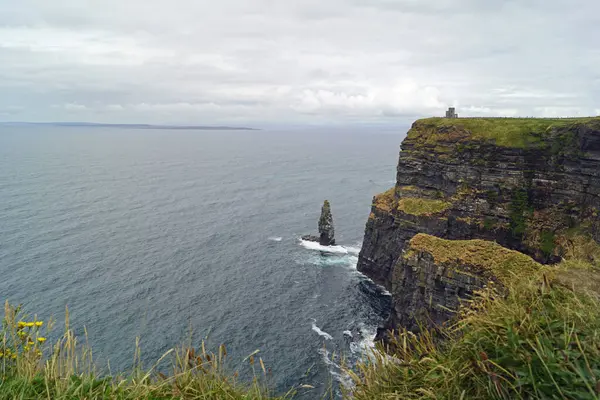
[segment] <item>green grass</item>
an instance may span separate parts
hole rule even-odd
[[[230,371],[227,367],[227,350],[222,344],[215,353],[207,351],[202,341],[197,349],[189,345],[171,349],[150,368],[142,368],[138,346],[131,374],[115,376],[102,375],[97,370],[89,347],[80,343],[69,327],[67,314],[64,336],[55,343],[51,344],[44,340],[52,324],[28,319],[20,310],[6,303],[0,340],[0,400],[58,399],[63,400],[88,399],[113,399],[124,400],[153,399],[220,400],[224,399],[242,400],[290,399],[294,390],[281,397],[274,397],[266,384],[269,374],[261,358],[254,353],[244,360],[243,367],[251,370],[253,377],[250,382],[239,381],[237,372]]]
[[[492,284],[482,290],[461,310],[455,324],[443,331],[443,340],[426,331],[418,336],[406,331],[399,331],[393,340],[393,354],[377,353],[362,362],[359,373],[352,374],[356,387],[353,394],[355,400],[388,399],[482,399],[598,399],[600,391],[600,272],[590,264],[579,260],[571,260],[554,267],[543,267],[533,272],[515,265],[515,274],[501,290]],[[453,260],[467,250],[472,253],[467,257],[477,257],[479,244],[470,249],[464,241],[458,241],[455,249],[443,242],[420,244],[428,249],[434,248],[435,255],[442,260]],[[485,256],[481,261],[491,258],[507,259],[504,254],[499,256]],[[497,246],[492,244],[485,252]]]
[[[456,119],[440,118],[429,118],[416,121],[408,134],[408,138],[413,140],[420,144],[434,146],[444,142],[456,143],[474,141],[495,143],[497,146],[523,148],[539,144],[545,136],[553,128],[561,128],[572,127],[580,124],[593,125],[596,129],[600,129],[600,117],[587,117],[585,118],[563,118],[559,119],[547,118],[460,118]]]
[[[441,200],[435,199],[408,197],[399,199],[397,207],[398,210],[408,214],[422,216],[428,216],[441,213],[450,207],[451,203]]]
[[[384,192],[374,196],[372,206],[378,209],[383,211],[388,212],[392,211],[395,200],[395,188],[393,187]]]

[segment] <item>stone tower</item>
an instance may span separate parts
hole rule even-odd
[[[446,112],[445,118],[458,118],[458,114],[455,111],[455,107],[449,107],[449,108]]]

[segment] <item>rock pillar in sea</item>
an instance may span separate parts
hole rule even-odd
[[[325,200],[321,211],[321,215],[318,223],[319,237],[319,243],[324,246],[336,245],[335,244],[333,221],[330,204],[328,200]]]

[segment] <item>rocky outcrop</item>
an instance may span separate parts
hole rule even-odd
[[[414,122],[401,146],[395,187],[374,197],[358,263],[358,269],[392,292],[396,310],[392,318],[396,324],[412,324],[398,312],[405,307],[404,296],[410,295],[418,287],[407,284],[399,285],[398,280],[409,282],[414,278],[406,267],[405,253],[412,238],[419,233],[452,240],[482,239],[496,242],[505,247],[522,252],[543,263],[554,262],[569,251],[569,244],[574,236],[585,236],[600,240],[600,118],[574,119],[453,119],[431,118]],[[425,254],[418,261],[423,271],[434,268],[432,263],[428,268]],[[435,280],[425,285],[435,294]]]
[[[335,245],[334,228],[333,223],[333,219],[330,204],[328,200],[325,200],[322,208],[320,217],[318,223],[318,228],[319,236],[310,235],[306,235],[301,238],[304,240],[319,242],[322,246],[331,246]]]
[[[489,284],[503,285],[511,276],[511,271],[534,271],[542,267],[530,257],[519,252],[507,249],[493,242],[481,240],[447,240],[424,234],[418,234],[410,240],[404,253],[399,257],[394,266],[393,271],[391,292],[394,300],[394,308],[388,326],[393,327],[401,326],[416,332],[422,327],[431,328],[440,327],[454,316],[463,300],[470,299],[475,291]]]
[[[321,214],[318,225],[319,235],[319,240],[320,244],[326,246],[335,245],[333,221],[329,200],[325,200],[321,210]]]

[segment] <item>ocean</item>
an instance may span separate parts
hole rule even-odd
[[[71,325],[82,338],[85,330],[102,371],[125,371],[132,366],[136,337],[140,338],[142,359],[149,367],[170,348],[190,340],[196,346],[204,337],[214,349],[223,342],[228,348],[230,369],[248,370],[241,361],[256,349],[271,372],[269,382],[278,393],[303,384],[315,387],[300,389],[300,399],[317,399],[330,388],[338,396],[340,384],[349,383],[339,364],[343,358],[350,367],[371,347],[376,328],[388,310],[389,296],[355,269],[372,196],[393,186],[399,146],[406,129],[391,132],[339,130],[241,131],[198,131],[32,126],[0,128],[0,300],[23,305],[29,313],[56,320],[55,334],[59,333],[68,307]],[[315,233],[323,199],[330,199],[338,246],[325,253],[318,245],[301,242],[300,235]]]

